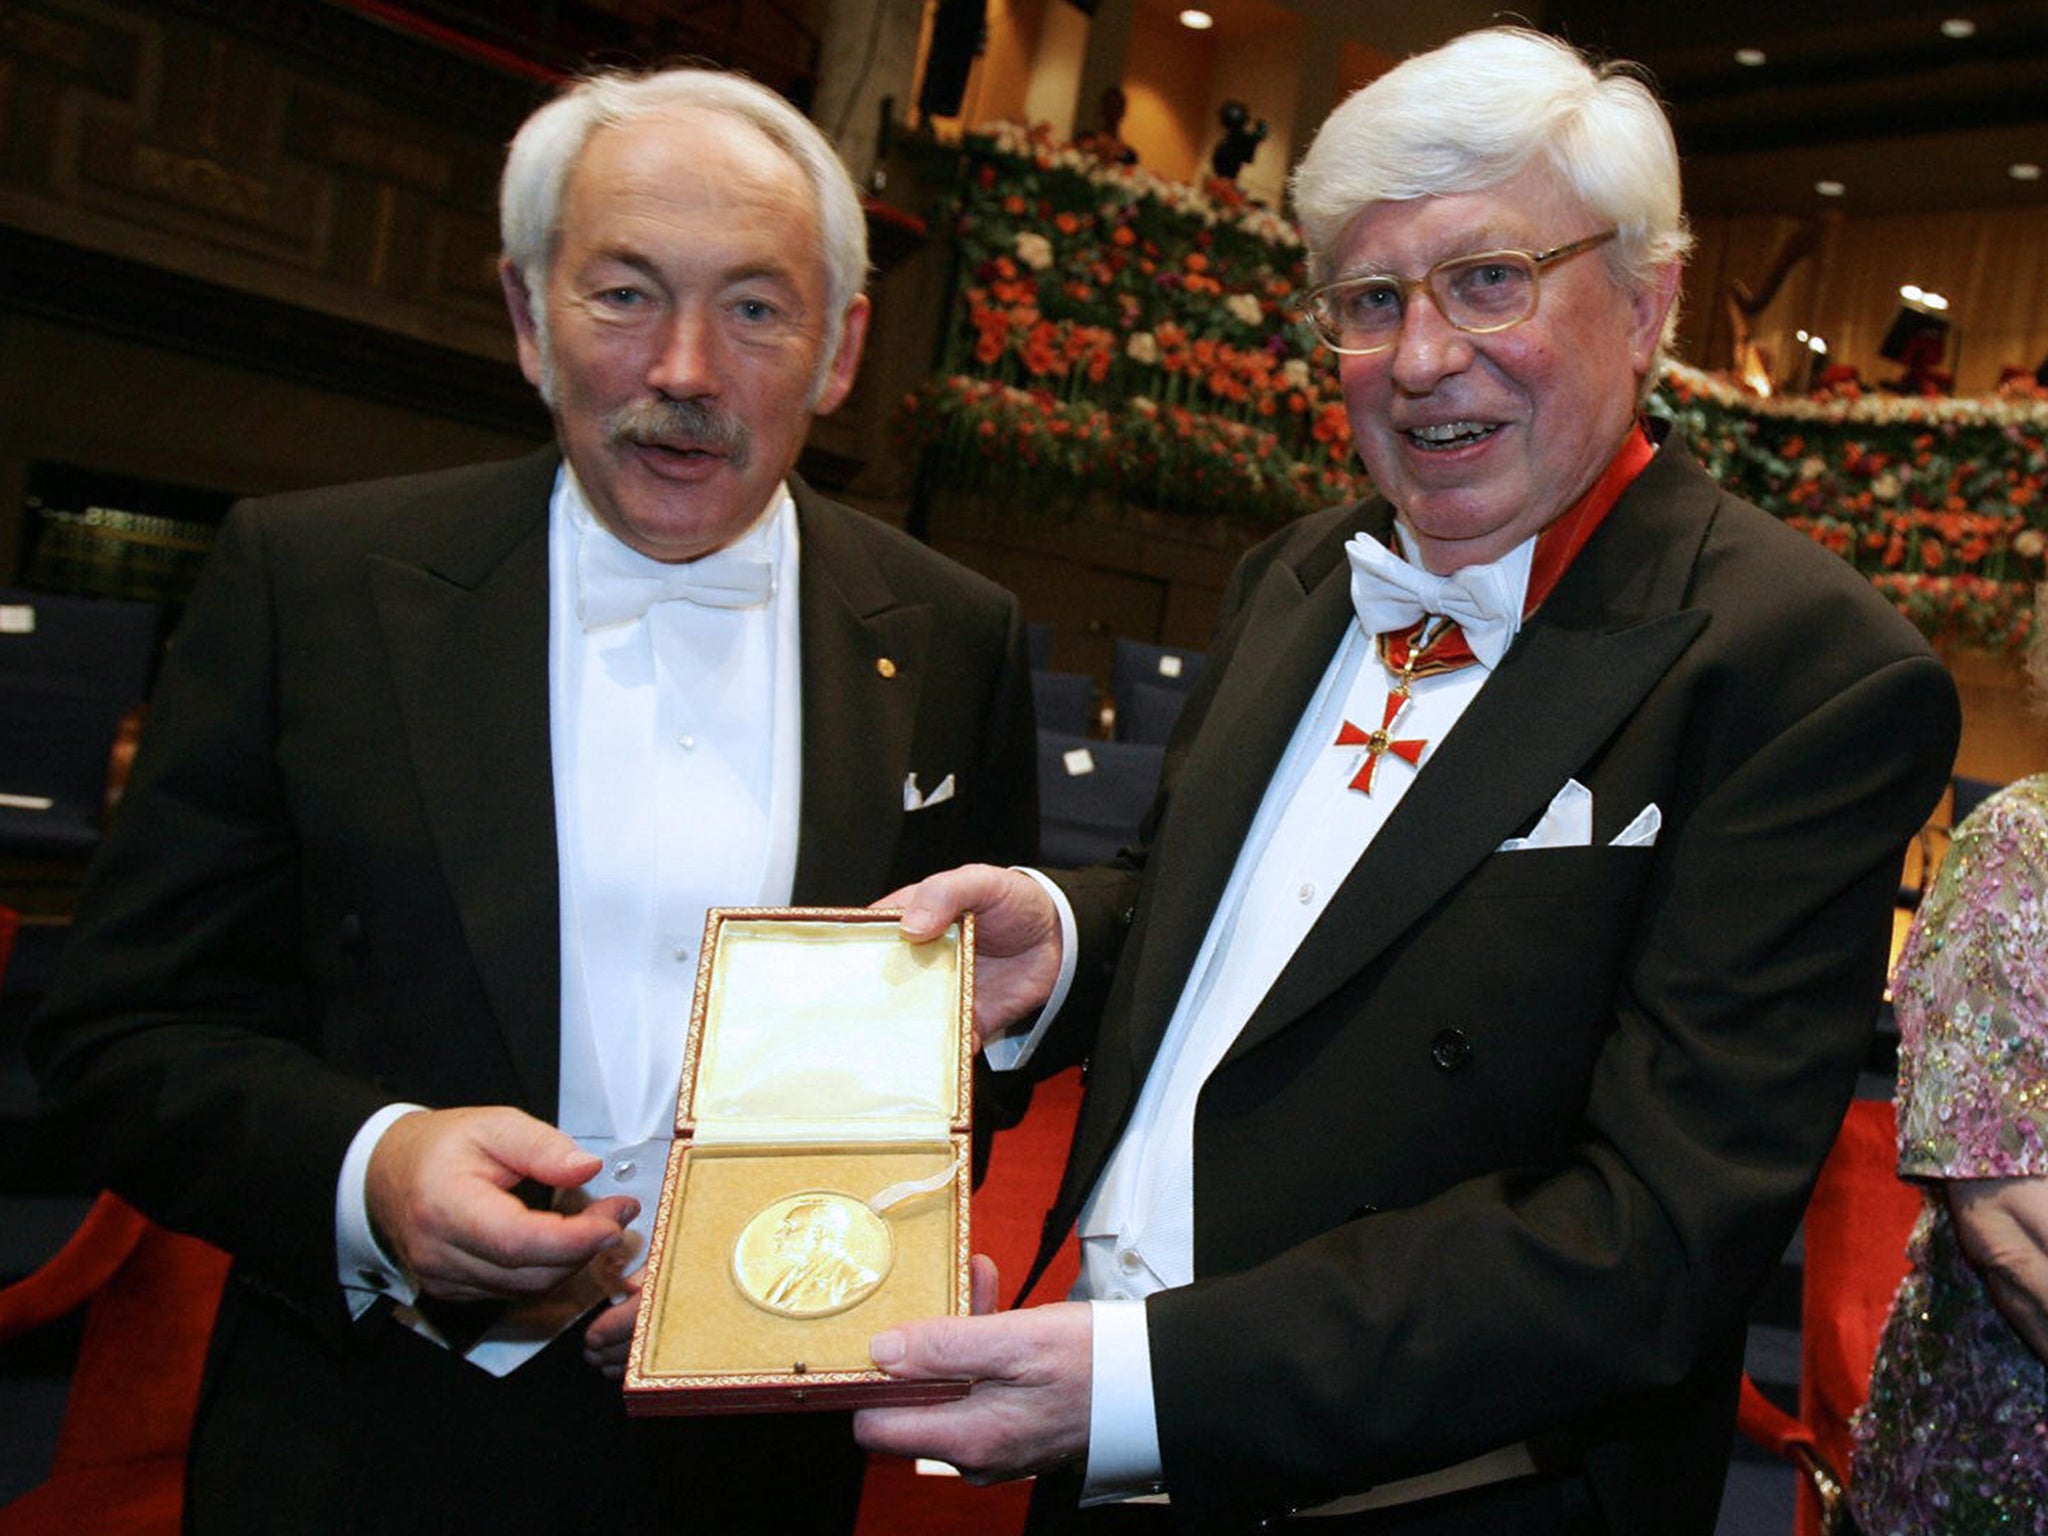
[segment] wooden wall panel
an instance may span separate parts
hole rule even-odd
[[[55,240],[503,362],[513,356],[494,277],[496,180],[503,144],[542,88],[384,37],[331,6],[226,8],[106,4],[96,0],[0,1],[0,222]],[[455,76],[467,76],[465,89],[441,89]]]

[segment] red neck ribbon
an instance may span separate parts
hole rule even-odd
[[[1632,429],[1618,452],[1588,491],[1547,526],[1537,537],[1523,611],[1524,619],[1534,613],[1628,487],[1653,459],[1656,446],[1640,423]],[[1415,677],[1451,670],[1475,660],[1464,635],[1454,627],[1426,648],[1415,669]],[[1410,647],[1430,621],[1427,616],[1404,632],[1382,636],[1381,653],[1389,667],[1398,672],[1406,665]]]

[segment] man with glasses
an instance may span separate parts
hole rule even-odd
[[[1333,353],[1375,498],[1304,519],[1249,555],[1233,582],[1210,663],[1184,711],[1143,843],[1106,865],[1047,878],[969,866],[898,893],[914,936],[969,908],[979,915],[977,1022],[996,1065],[1090,1063],[1087,1096],[1047,1244],[1077,1227],[1083,1265],[1075,1302],[887,1330],[873,1354],[899,1376],[973,1378],[963,1402],[866,1411],[857,1430],[871,1448],[941,1457],[984,1479],[1040,1472],[1039,1529],[1706,1535],[1724,1482],[1748,1303],[1781,1256],[1863,1061],[1879,996],[1900,856],[1943,786],[1959,726],[1953,686],[1919,637],[1847,565],[1726,492],[1642,421],[1687,249],[1670,127],[1643,83],[1537,34],[1497,28],[1394,68],[1332,114],[1294,182],[1316,282],[1307,309]]]

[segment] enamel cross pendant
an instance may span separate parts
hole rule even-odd
[[[1383,756],[1390,752],[1411,765],[1417,765],[1428,743],[1422,739],[1395,739],[1392,732],[1395,723],[1410,701],[1407,679],[1403,678],[1388,694],[1382,727],[1369,733],[1348,721],[1343,722],[1335,744],[1341,746],[1364,746],[1365,759],[1350,783],[1349,788],[1370,795],[1376,770]]]
[[[1370,795],[1377,768],[1383,757],[1389,753],[1416,767],[1428,744],[1423,738],[1394,738],[1395,723],[1411,701],[1411,686],[1419,668],[1438,640],[1456,628],[1454,624],[1440,618],[1425,623],[1407,637],[1406,649],[1387,698],[1380,728],[1370,732],[1344,720],[1334,746],[1364,746],[1366,757],[1349,784],[1349,788]],[[1379,638],[1381,660],[1388,662],[1385,636]]]

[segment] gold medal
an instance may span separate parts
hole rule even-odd
[[[893,1239],[887,1223],[864,1202],[839,1192],[813,1190],[782,1197],[762,1209],[746,1223],[733,1247],[732,1266],[735,1283],[750,1302],[767,1311],[792,1318],[813,1318],[841,1312],[861,1303],[881,1285],[893,1265]]]

